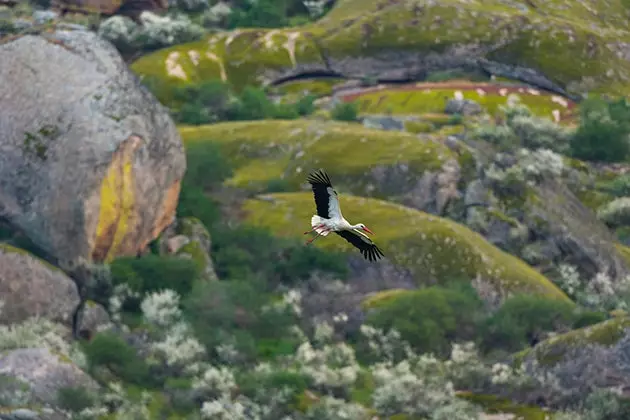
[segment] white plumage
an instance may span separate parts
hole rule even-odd
[[[363,256],[370,261],[375,261],[385,255],[382,252],[363,231],[372,234],[371,230],[361,223],[354,225],[350,224],[343,216],[341,210],[338,195],[332,186],[330,179],[326,172],[322,169],[309,173],[308,182],[311,184],[318,214],[312,216],[311,221],[312,229],[304,234],[315,232],[316,236],[307,241],[307,245],[311,243],[320,236],[327,236],[330,232],[334,232],[345,239],[360,250]]]

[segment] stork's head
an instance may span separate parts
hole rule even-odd
[[[362,230],[370,234],[373,234],[373,232],[369,229],[362,223],[361,223],[357,225],[359,226],[358,227]]]

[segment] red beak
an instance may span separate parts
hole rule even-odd
[[[362,229],[370,234],[373,234],[373,232],[369,229],[366,227],[365,227]]]

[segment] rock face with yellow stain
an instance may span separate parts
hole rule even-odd
[[[141,86],[112,46],[91,33],[83,31],[58,31],[50,34],[28,35],[0,45],[0,150],[0,216],[24,232],[40,247],[62,263],[109,260],[119,255],[136,255],[173,220],[186,163],[181,139],[167,110]]]

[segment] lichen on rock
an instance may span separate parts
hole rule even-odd
[[[167,111],[150,93],[140,86],[113,47],[89,31],[58,31],[51,33],[22,36],[0,45],[0,75],[3,81],[0,91],[0,123],[2,154],[0,158],[0,207],[3,217],[27,234],[34,243],[60,261],[94,260],[107,261],[117,256],[137,254],[173,220],[179,192],[179,184],[185,169],[185,158],[180,137]]]

